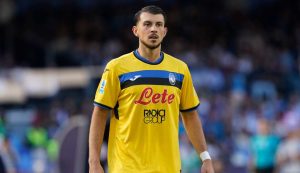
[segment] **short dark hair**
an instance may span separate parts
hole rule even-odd
[[[139,22],[141,13],[145,12],[156,15],[157,14],[162,14],[164,18],[164,23],[166,23],[166,18],[167,20],[166,14],[160,7],[153,5],[149,5],[151,6],[146,6],[139,10],[134,16],[134,24],[137,24]]]

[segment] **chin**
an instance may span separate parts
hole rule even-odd
[[[158,44],[152,43],[147,43],[142,41],[142,44],[146,47],[150,49],[155,49],[159,47],[160,47],[161,43],[162,42],[156,43]]]
[[[145,45],[150,49],[155,49],[159,47],[161,45],[159,44],[155,45]]]
[[[156,44],[150,43],[151,44],[146,44],[144,45],[150,49],[155,49],[159,47],[160,45],[160,43]]]

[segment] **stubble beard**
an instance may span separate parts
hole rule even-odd
[[[142,40],[141,41],[141,42],[143,45],[149,49],[153,50],[159,47],[160,47],[162,41],[155,45],[150,45],[145,42]]]

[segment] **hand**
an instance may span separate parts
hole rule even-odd
[[[212,165],[212,160],[208,159],[204,161],[203,162],[201,170],[201,173],[214,173],[213,164]]]
[[[100,163],[96,164],[91,165],[90,163],[89,169],[89,173],[104,173],[104,169],[103,168],[100,164]]]

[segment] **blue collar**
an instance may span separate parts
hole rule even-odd
[[[159,64],[163,61],[164,57],[164,53],[162,52],[161,51],[160,56],[156,61],[152,62],[148,60],[149,59],[143,57],[139,54],[138,50],[134,50],[133,53],[137,59],[138,59],[143,62],[148,64],[155,65]]]

